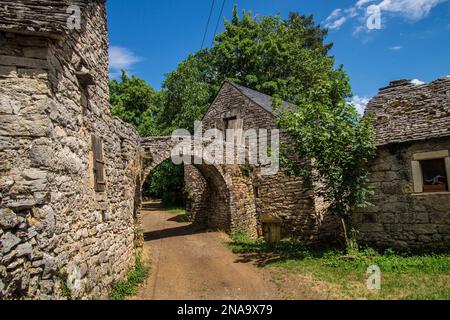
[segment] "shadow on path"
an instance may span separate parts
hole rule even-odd
[[[186,225],[188,226],[183,226],[175,228],[171,228],[160,230],[152,231],[144,233],[144,239],[147,243],[147,241],[152,241],[162,239],[178,237],[202,233],[206,233],[206,229],[204,227],[191,225]]]

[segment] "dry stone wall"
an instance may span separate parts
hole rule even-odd
[[[415,250],[438,249],[450,248],[450,194],[442,193],[414,193],[412,170],[411,163],[414,153],[450,149],[450,138],[437,139],[421,142],[398,144],[379,148],[376,158],[371,164],[369,177],[370,185],[374,190],[374,194],[369,200],[372,205],[355,214],[355,225],[359,232],[359,237],[361,242],[384,248],[411,249]]]
[[[134,262],[134,233],[137,210],[134,196],[140,172],[140,137],[132,128],[110,115],[108,91],[108,44],[104,1],[83,1],[83,29],[66,31],[62,38],[49,37],[31,28],[26,34],[5,27],[0,33],[0,139],[0,298],[33,298],[46,299],[61,298],[62,287],[67,285],[73,298],[86,298],[107,295],[111,284],[124,278]],[[105,192],[96,192],[94,186],[94,162],[91,142],[93,134],[102,138],[106,184]],[[93,81],[88,87],[76,74],[81,68],[88,69]],[[44,19],[51,20],[53,12],[48,10],[48,0],[39,7]],[[8,25],[8,21],[0,17],[0,26]]]
[[[413,166],[414,154],[450,150],[450,125],[449,121],[450,109],[450,78],[446,77],[428,84],[416,85],[407,80],[393,81],[389,87],[381,89],[379,95],[368,104],[367,113],[375,113],[374,124],[376,132],[376,139],[379,146],[376,157],[369,166],[369,185],[374,189],[374,195],[368,200],[372,205],[355,213],[354,221],[359,233],[360,241],[377,247],[419,250],[446,249],[450,248],[450,192],[429,193],[417,192],[414,183]]]

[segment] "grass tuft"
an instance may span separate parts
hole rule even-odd
[[[111,300],[124,300],[129,297],[136,295],[138,291],[139,286],[144,283],[148,276],[150,272],[150,264],[144,261],[141,254],[136,255],[136,261],[134,269],[130,271],[128,275],[126,280],[116,283],[112,288],[109,298]]]

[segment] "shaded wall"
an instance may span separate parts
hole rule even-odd
[[[445,249],[450,247],[450,193],[415,193],[411,163],[414,153],[441,150],[450,150],[450,138],[399,144],[379,148],[376,159],[371,163],[369,177],[370,185],[374,190],[374,195],[368,199],[372,205],[365,209],[355,213],[355,226],[359,232],[359,238],[361,242],[379,247],[417,250],[436,249]]]
[[[73,298],[88,298],[95,295],[105,296],[113,282],[123,279],[134,262],[135,194],[137,177],[140,171],[139,136],[131,127],[112,117],[109,110],[108,83],[108,42],[104,1],[85,1],[86,8],[82,12],[82,29],[69,31],[56,37],[34,32],[18,33],[0,32],[0,175],[1,204],[0,209],[0,298],[50,298],[61,297],[63,283],[67,284]],[[102,139],[106,182],[105,192],[96,192],[94,186],[94,170],[91,140],[93,133]],[[86,87],[75,74],[82,66],[89,71],[94,82]],[[53,13],[41,2],[40,14],[50,21]],[[66,3],[58,1],[59,7]]]

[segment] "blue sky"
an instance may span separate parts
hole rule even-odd
[[[233,6],[236,3],[240,9],[246,9],[260,15],[280,14],[285,18],[291,10],[314,15],[316,22],[329,27],[330,31],[327,40],[335,44],[331,53],[335,58],[337,64],[342,64],[350,77],[356,104],[360,108],[384,86],[392,80],[406,78],[427,82],[450,74],[450,0],[257,0],[226,0],[223,15],[219,16],[223,0],[215,0],[215,5],[208,31],[205,46],[211,45],[216,24],[219,20],[219,32],[223,31],[223,18],[230,18]],[[156,89],[160,88],[165,74],[175,69],[178,64],[190,54],[200,49],[211,5],[213,0],[159,0],[108,0],[109,31],[110,35],[111,73],[114,77],[121,68],[144,79]]]

